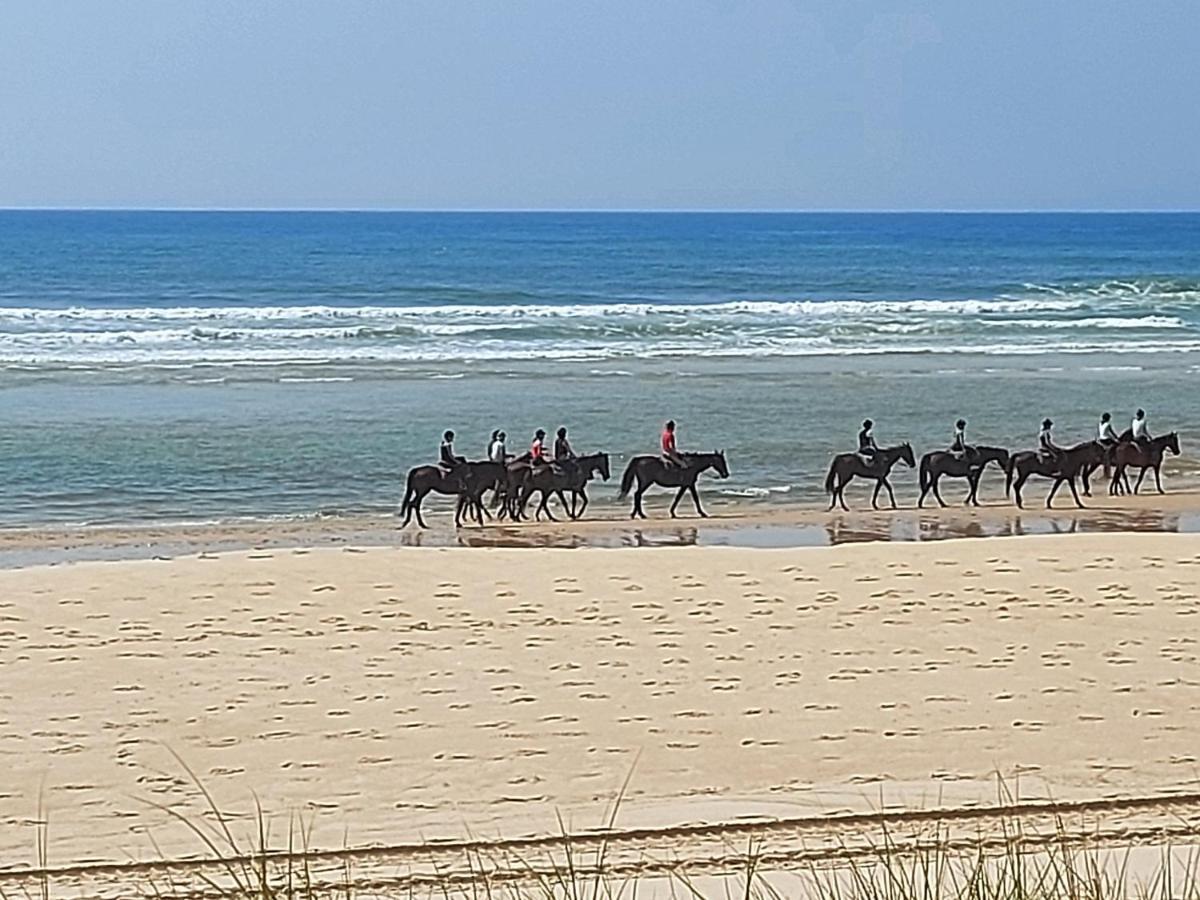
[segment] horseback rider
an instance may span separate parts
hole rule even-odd
[[[965,419],[960,418],[956,421],[953,441],[949,449],[954,458],[960,461],[967,459],[973,454],[974,448],[966,444],[965,431],[967,424]]]
[[[544,440],[546,436],[546,432],[542,429],[537,429],[529,454],[530,463],[535,467],[550,465],[545,453]]]
[[[1145,411],[1139,407],[1136,412],[1131,424],[1131,437],[1133,441],[1138,444],[1144,449],[1148,449],[1151,443],[1151,438],[1148,429]]]
[[[559,428],[556,433],[556,438],[554,446],[553,465],[560,472],[572,468],[577,457],[571,446],[567,436],[567,430],[565,426]]]
[[[1038,455],[1044,462],[1055,463],[1060,457],[1063,451],[1054,442],[1052,434],[1053,421],[1046,417],[1043,422],[1038,438]]]
[[[872,434],[873,422],[869,419],[865,419],[858,435],[858,453],[865,463],[869,465],[874,462],[875,457],[878,452],[878,448],[875,440]]]
[[[508,460],[508,455],[506,449],[506,435],[504,431],[500,430],[495,430],[492,435],[492,439],[488,449],[488,459],[493,462],[502,464],[506,464]]]
[[[1114,446],[1120,441],[1111,420],[1111,414],[1105,411],[1101,416],[1098,428],[1098,442],[1107,447]]]
[[[661,436],[661,449],[662,457],[667,466],[683,467],[685,464],[677,449],[676,440],[676,424],[674,420],[669,420],[666,424]]]
[[[439,466],[448,474],[452,474],[467,462],[465,458],[455,454],[453,446],[455,435],[453,431],[447,429],[444,433],[439,453]]]
[[[554,447],[554,460],[556,463],[574,460],[577,457],[568,440],[566,427],[560,427],[556,434],[556,439]]]

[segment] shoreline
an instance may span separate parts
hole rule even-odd
[[[1031,494],[1023,511],[1007,500],[987,500],[979,507],[937,506],[827,511],[822,504],[710,502],[708,519],[685,514],[673,520],[667,516],[668,493],[647,499],[647,520],[630,520],[622,507],[596,503],[597,514],[577,521],[498,523],[454,529],[448,503],[442,497],[427,513],[430,529],[400,528],[396,515],[368,514],[231,519],[222,521],[80,525],[31,525],[0,528],[0,569],[79,562],[159,559],[263,549],[344,547],[375,548],[453,547],[510,549],[726,546],[769,549],[836,546],[849,543],[934,541],[969,538],[1126,532],[1200,533],[1200,488],[1169,493],[1116,498],[1097,493],[1081,509],[1060,497],[1054,509],[1046,509],[1040,496]]]

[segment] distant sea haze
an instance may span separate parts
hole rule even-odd
[[[569,424],[578,442],[619,455],[649,450],[664,417],[680,419],[683,445],[727,447],[736,477],[720,488],[743,503],[815,499],[829,454],[852,444],[856,419],[872,414],[881,437],[944,445],[959,414],[989,442],[1029,445],[1043,414],[1080,437],[1089,436],[1099,412],[1110,408],[1119,422],[1140,404],[1163,429],[1200,425],[1200,406],[1189,389],[1200,360],[1200,214],[610,214],[2,212],[0,216],[0,448],[5,454],[0,522],[159,519],[381,510],[393,504],[402,470],[433,455],[441,429],[453,426],[478,456],[491,429],[501,427],[520,443],[533,428]]]

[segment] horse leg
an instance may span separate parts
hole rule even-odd
[[[573,506],[573,500],[571,505],[568,506],[566,499],[562,490],[558,489],[555,493],[568,518],[573,520],[575,518]]]
[[[695,484],[694,483],[689,486],[689,490],[694,503],[695,508],[698,514],[703,518],[707,518],[708,514],[702,509]]]
[[[877,498],[882,486],[882,479],[877,479],[875,487],[872,496],[872,508],[876,510],[878,509]]]
[[[549,521],[557,521],[549,509],[548,505],[548,501],[552,493],[543,489],[541,492],[541,498],[535,514],[536,519],[540,520],[540,514],[544,511]]]
[[[1084,504],[1082,504],[1078,491],[1076,489],[1075,480],[1073,476],[1066,479],[1071,491],[1074,499],[1078,508],[1084,508]]]
[[[577,492],[581,502],[576,518],[580,518],[585,512],[589,502],[586,492],[586,490],[582,488]]]
[[[1165,493],[1161,484],[1160,472],[1161,466],[1155,466],[1154,471],[1157,491],[1160,495]]]
[[[647,488],[639,482],[638,486],[634,495],[633,509],[631,513],[631,518],[646,518],[642,504],[642,497]]]
[[[676,510],[680,501],[687,489],[686,485],[684,486],[680,486],[679,490],[670,508],[670,514],[672,518],[676,518]]]
[[[887,489],[892,510],[897,508],[897,506],[892,487],[886,475],[882,480],[882,484]]]
[[[1046,500],[1046,507],[1049,509],[1052,505],[1052,501],[1057,491],[1063,482],[1065,480],[1061,477],[1056,478],[1049,494]]]
[[[1016,505],[1019,509],[1023,509],[1023,499],[1021,490],[1028,477],[1026,473],[1020,473],[1017,479],[1013,486],[1013,494]]]
[[[1133,493],[1136,494],[1139,492],[1140,488],[1147,470],[1147,468],[1143,467],[1140,472],[1139,477],[1134,487]]]
[[[940,473],[934,476],[932,483],[932,488],[935,498],[938,502],[941,508],[945,508],[947,504],[944,501],[940,493]]]
[[[416,518],[420,528],[424,529],[428,527],[423,518],[422,513],[422,506],[425,494],[418,494],[414,506]]]
[[[848,506],[846,504],[844,496],[844,491],[846,486],[849,482],[849,478],[847,481],[840,482],[837,487],[837,496],[841,507],[843,511],[849,512]]]

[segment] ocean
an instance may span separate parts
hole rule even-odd
[[[919,453],[948,445],[957,416],[967,417],[973,442],[1032,447],[1042,417],[1052,417],[1062,444],[1091,437],[1100,412],[1110,410],[1122,429],[1137,405],[1148,409],[1152,431],[1180,430],[1185,452],[1167,468],[1171,487],[1198,479],[1188,435],[1200,433],[1200,214],[784,214],[3,211],[0,228],[0,525],[182,521],[253,517],[342,515],[395,509],[408,467],[435,460],[442,430],[455,429],[460,453],[481,457],[492,429],[506,429],[511,449],[524,450],[535,428],[567,426],[578,451],[607,450],[618,473],[630,455],[655,451],[663,420],[677,419],[683,449],[725,449],[733,477],[701,484],[717,503],[813,503],[832,453],[852,448],[861,418],[872,417],[880,444],[911,440]],[[915,499],[915,472],[895,479],[902,502]],[[596,487],[597,512],[616,499],[612,483]],[[994,480],[980,496],[996,499]]]

